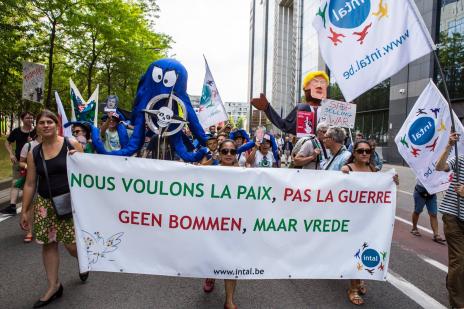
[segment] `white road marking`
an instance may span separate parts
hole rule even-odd
[[[413,196],[413,193],[406,191],[401,190],[397,190],[398,192],[403,193],[408,195]]]
[[[1,215],[0,220],[0,222],[2,222],[15,216],[7,215]],[[18,207],[17,208],[17,213],[19,214],[21,211],[22,207],[20,206]]]
[[[445,265],[439,262],[428,257],[422,255],[418,255],[421,259],[430,264],[445,272],[446,273],[448,273],[448,267]]]
[[[409,225],[412,226],[412,222],[411,222],[408,220],[402,218],[398,216],[395,216],[395,219],[399,221]],[[433,235],[433,231],[420,225],[417,225],[418,229],[419,229],[425,232],[429,233]]]
[[[6,215],[2,215],[2,217],[0,217],[0,222],[4,221],[10,218],[12,216]]]
[[[447,308],[436,300],[411,283],[406,280],[402,277],[394,272],[390,270],[387,277],[387,281],[403,293],[422,307],[430,309]]]

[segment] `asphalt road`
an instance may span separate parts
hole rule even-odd
[[[447,293],[445,286],[445,281],[447,266],[447,247],[432,241],[432,236],[426,212],[422,214],[420,221],[422,237],[416,237],[410,234],[410,216],[413,209],[412,191],[415,183],[414,177],[408,168],[395,167],[400,177],[400,182],[395,227],[390,260],[390,268],[387,282],[368,281],[368,292],[365,298],[364,308],[443,308],[448,306]],[[216,287],[212,293],[206,295],[202,290],[203,280],[197,279],[96,272],[91,273],[88,283],[83,284],[79,281],[77,262],[61,248],[60,276],[65,290],[63,297],[46,308],[222,308],[225,296],[222,280],[217,280]],[[30,308],[46,289],[46,279],[41,259],[41,247],[35,243],[29,244],[22,243],[23,234],[18,227],[19,215],[11,218],[0,217],[0,308]],[[353,308],[347,298],[348,280],[245,280],[238,282],[235,300],[238,308]]]

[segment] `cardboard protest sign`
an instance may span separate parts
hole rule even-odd
[[[297,137],[303,137],[312,135],[316,134],[314,129],[315,125],[315,121],[314,112],[299,110],[297,113],[297,130],[296,128]]]
[[[111,96],[108,96],[105,102],[104,112],[116,112],[117,108],[118,108],[119,100],[118,96],[114,95],[109,95]]]
[[[39,103],[42,103],[44,98],[44,92],[45,70],[45,65],[28,62],[23,62],[23,74],[22,97],[23,99]]]
[[[266,129],[265,127],[258,127],[255,132],[255,140],[261,143],[263,140]]]
[[[342,127],[347,128],[354,129],[355,124],[356,110],[356,104],[328,99],[324,99],[321,103],[321,106],[318,111],[318,122],[325,122],[333,126]]]

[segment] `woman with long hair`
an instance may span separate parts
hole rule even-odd
[[[346,164],[342,167],[341,171],[345,173],[354,172],[378,172],[374,165],[372,156],[373,150],[371,146],[368,141],[364,140],[359,140],[354,144],[351,156],[347,161]],[[364,299],[361,297],[366,294],[367,288],[364,281],[359,279],[355,280],[350,280],[350,287],[348,290],[348,297],[351,303],[355,305],[360,305],[364,304]],[[399,184],[398,175],[393,176],[393,180],[397,185]]]
[[[34,222],[33,226],[35,238],[38,243],[43,245],[42,250],[43,261],[48,283],[47,292],[32,306],[36,308],[43,307],[62,296],[63,288],[58,276],[59,258],[58,243],[61,242],[72,256],[77,257],[73,220],[72,217],[63,218],[59,217],[52,203],[52,198],[69,193],[66,160],[68,152],[72,153],[76,151],[82,152],[82,147],[77,141],[64,138],[58,135],[58,128],[59,122],[57,116],[50,111],[44,110],[36,116],[37,132],[42,138],[42,143],[37,146],[27,156],[28,171],[24,188],[20,226],[27,231],[32,225],[32,217]],[[81,281],[87,280],[88,273],[80,274]],[[38,193],[33,203],[33,198],[37,188]]]
[[[233,140],[227,139],[219,145],[219,166],[238,167],[238,164],[236,156],[237,152],[237,146]],[[237,306],[233,303],[233,298],[237,281],[237,280],[224,279],[226,297],[224,307],[226,309],[237,309]],[[210,293],[214,288],[214,284],[216,280],[209,278],[205,280],[203,288],[206,293]]]

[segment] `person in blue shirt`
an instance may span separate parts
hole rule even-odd
[[[329,170],[340,171],[343,166],[351,156],[351,152],[348,151],[344,145],[345,136],[346,136],[344,129],[339,127],[330,127],[327,131],[324,136],[323,142],[326,148],[329,149],[332,155],[325,163],[323,167],[324,170]]]
[[[218,148],[218,142],[217,135],[207,134],[208,138],[207,139],[206,145],[208,149],[207,153],[200,163],[202,165],[217,165],[219,164],[218,155],[219,157]]]

